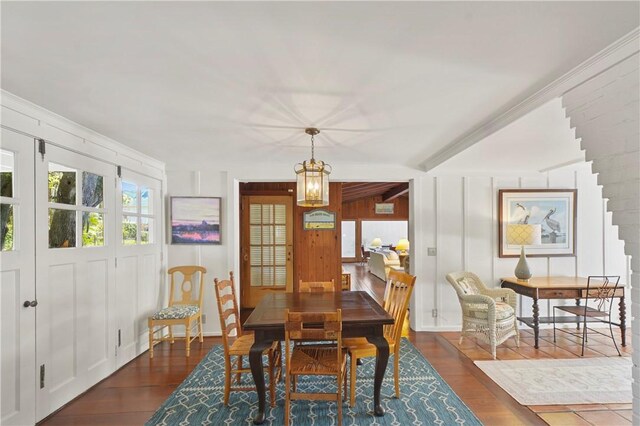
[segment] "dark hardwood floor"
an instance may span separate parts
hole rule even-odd
[[[597,404],[586,406],[548,406],[528,407],[520,405],[473,364],[474,360],[485,359],[489,356],[488,347],[467,339],[462,346],[458,346],[459,333],[434,333],[409,331],[408,337],[460,397],[485,425],[631,425],[631,404]],[[166,341],[156,347],[154,359],[149,359],[148,353],[144,353],[40,423],[46,425],[142,425],[170,394],[187,376],[213,345],[222,343],[220,338],[208,337],[202,345],[196,342],[192,344],[191,357],[187,360],[182,341],[171,345]],[[533,358],[553,357],[558,358],[577,357],[574,342],[566,341],[556,346],[546,345],[537,351],[527,343],[533,337],[527,328],[523,327],[520,349],[506,343],[498,349],[498,359]],[[385,283],[367,272],[365,265],[349,264],[344,268],[352,274],[352,290],[368,291],[376,300],[381,301],[384,291]],[[597,356],[612,355],[603,344]],[[625,354],[630,355],[631,346],[629,342]]]

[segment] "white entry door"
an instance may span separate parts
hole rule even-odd
[[[115,289],[115,218],[115,166],[48,144],[44,153],[36,155],[36,223],[49,229],[40,229],[36,236],[36,282],[38,294],[37,336],[37,366],[42,375],[37,388],[37,421],[51,413],[114,371],[116,362]]]
[[[35,357],[35,335],[36,301],[34,271],[34,139],[3,129],[1,133],[2,141],[0,151],[0,220],[1,224],[0,281],[0,379],[1,383],[0,398],[0,425],[26,425],[35,423],[36,366]]]

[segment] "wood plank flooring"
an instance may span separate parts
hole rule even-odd
[[[491,358],[487,346],[477,344],[471,338],[458,345],[459,333],[448,333],[409,332],[409,338],[466,404],[470,407],[482,422],[487,425],[631,425],[631,404],[620,404],[577,406],[546,406],[528,407],[520,405],[473,364],[474,360]],[[187,376],[213,345],[222,343],[220,338],[208,337],[202,345],[196,341],[192,345],[190,359],[185,358],[184,345],[181,341],[171,345],[166,341],[156,347],[154,359],[149,359],[148,353],[144,353],[40,423],[46,425],[142,425],[170,394]],[[498,350],[498,359],[539,358],[564,358],[577,357],[577,344],[569,339],[565,339],[556,346],[549,342],[548,331],[544,331],[540,350],[533,349],[533,337],[527,328],[523,326],[520,349],[510,344],[502,345]],[[352,275],[352,290],[368,291],[376,300],[381,301],[384,293],[385,283],[367,272],[366,267],[348,263],[345,267]],[[612,356],[611,351],[603,341],[601,345],[590,345],[589,356]],[[624,354],[630,355],[631,347],[629,339]]]

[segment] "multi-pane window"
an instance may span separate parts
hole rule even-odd
[[[15,249],[15,234],[14,219],[16,212],[18,202],[14,190],[15,162],[15,154],[11,151],[0,149],[0,242],[2,251],[10,251]]]
[[[154,243],[155,212],[153,210],[154,195],[152,189],[123,180],[122,183],[122,241],[124,245],[147,244]]]
[[[105,246],[105,224],[104,177],[96,174],[49,162],[48,178],[49,236],[49,248],[92,247]]]
[[[250,204],[250,232],[251,286],[286,286],[287,276],[287,263],[286,206],[277,204]]]

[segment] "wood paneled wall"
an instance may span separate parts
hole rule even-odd
[[[399,197],[389,202],[394,204],[394,214],[375,214],[375,203],[383,203],[382,196],[370,197],[342,204],[342,220],[354,220],[358,219],[365,220],[409,220],[409,201],[408,197]]]
[[[303,230],[303,213],[315,208],[294,207],[294,214],[295,229],[297,233],[294,239],[294,246],[298,267],[294,274],[295,279],[294,288],[297,288],[299,280],[308,281],[326,281],[334,279],[336,286],[340,286],[342,266],[341,261],[341,231],[342,209],[342,183],[330,183],[330,193],[329,197],[330,205],[323,209],[336,213],[336,230]]]
[[[299,280],[308,281],[327,281],[334,279],[336,285],[340,286],[342,269],[341,256],[341,231],[342,209],[342,183],[330,183],[330,205],[323,209],[336,213],[336,230],[319,230],[307,231],[303,230],[303,212],[315,209],[299,207],[295,204],[295,198],[296,182],[254,182],[240,184],[240,195],[291,195],[294,199],[294,227],[293,231],[294,247],[294,291],[297,291]]]

